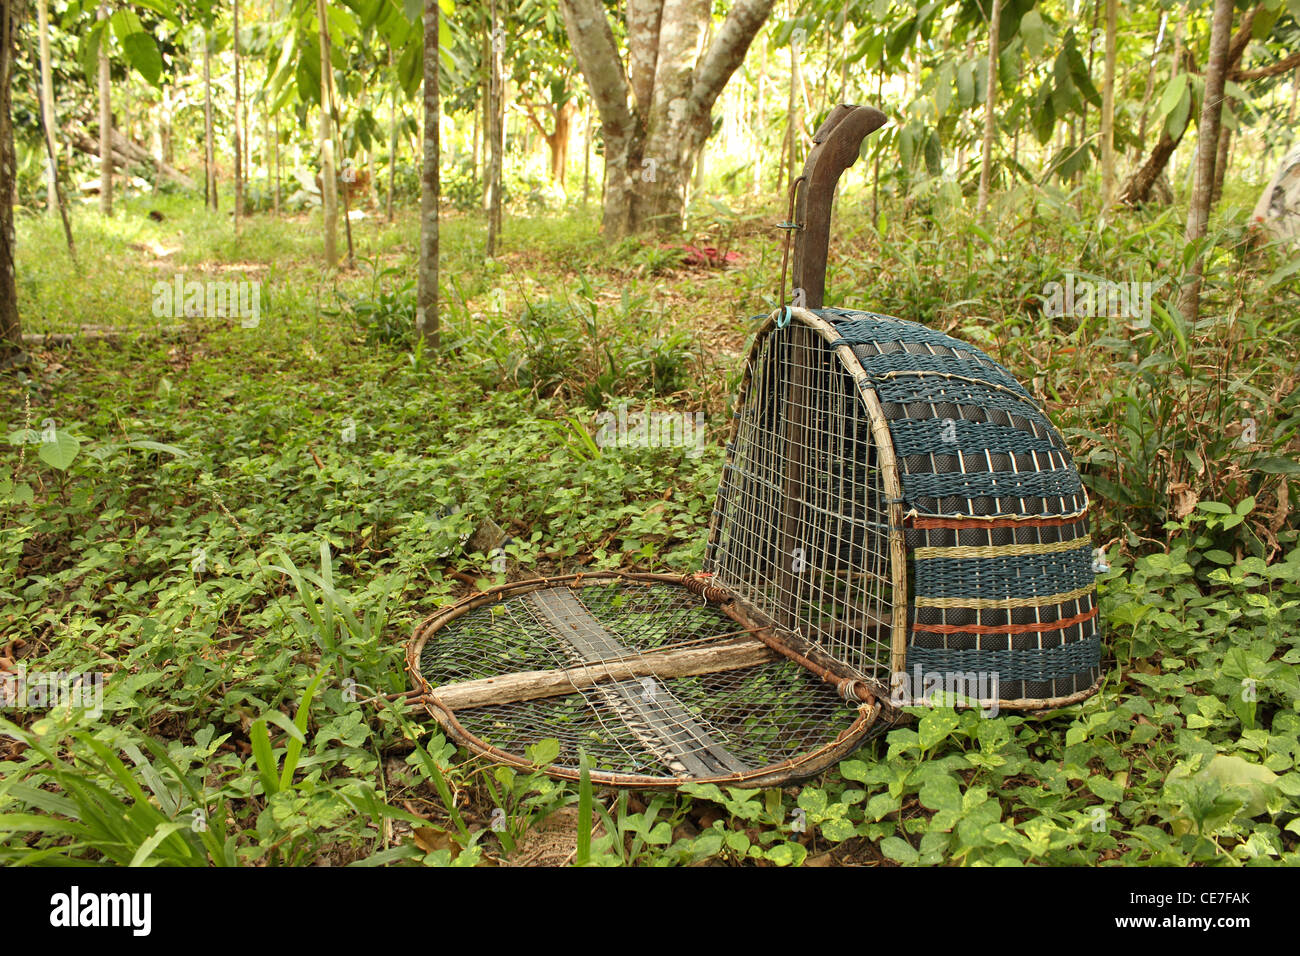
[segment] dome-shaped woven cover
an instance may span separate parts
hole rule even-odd
[[[706,569],[779,625],[785,626],[879,685],[887,675],[897,702],[900,682],[913,700],[956,679],[959,687],[978,679],[1004,707],[1038,708],[1079,699],[1094,690],[1100,676],[1100,643],[1085,490],[1064,442],[1029,394],[1002,366],[972,346],[921,325],[873,313],[824,308],[812,313],[797,309],[790,324],[770,323],[755,342],[714,517]],[[795,575],[774,571],[791,542],[805,570]],[[808,608],[832,609],[839,626],[826,626]],[[760,556],[751,541],[765,538],[773,545]],[[845,618],[855,621],[852,638],[843,634]]]

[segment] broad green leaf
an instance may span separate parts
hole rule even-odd
[[[906,841],[897,836],[891,836],[881,841],[880,850],[887,858],[902,864],[912,864],[919,860],[919,852]]]
[[[931,776],[920,788],[918,798],[923,806],[934,811],[948,811],[958,814],[962,808],[962,796],[960,786],[953,776]]]
[[[1276,457],[1266,457],[1253,462],[1254,469],[1267,474],[1282,474],[1291,475],[1300,474],[1300,461],[1295,459]]]
[[[947,737],[958,725],[958,716],[950,709],[935,709],[926,713],[920,720],[918,724],[918,732],[920,745],[924,750],[928,751]]]
[[[1188,86],[1188,76],[1184,73],[1179,73],[1169,80],[1162,93],[1156,116],[1161,117],[1168,116],[1174,109],[1187,92]]]
[[[825,838],[833,842],[840,842],[856,835],[856,827],[849,819],[842,817],[829,820],[820,825],[820,831]]]
[[[1120,803],[1124,798],[1124,788],[1119,784],[1104,776],[1098,774],[1088,777],[1087,782],[1088,787],[1096,796],[1109,803]]]
[[[128,34],[122,41],[123,49],[127,60],[138,73],[149,83],[154,86],[159,86],[163,65],[161,53],[153,36],[145,31]]]
[[[66,471],[77,456],[81,445],[77,438],[62,430],[57,430],[53,441],[42,442],[39,448],[39,456],[42,461],[59,471]]]
[[[967,109],[973,104],[975,96],[975,89],[973,68],[970,62],[959,64],[956,73],[957,101],[959,109]]]
[[[1024,39],[1026,48],[1032,57],[1036,59],[1041,56],[1046,42],[1046,27],[1038,10],[1034,8],[1025,13],[1020,22],[1020,34]]]

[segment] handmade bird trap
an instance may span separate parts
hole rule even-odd
[[[862,138],[885,121],[876,109],[839,106],[818,131],[803,174],[793,185],[787,237],[793,236],[793,306],[780,308],[760,327],[749,358],[710,528],[702,576],[598,573],[514,583],[469,597],[422,622],[408,648],[407,663],[419,699],[455,740],[479,755],[530,768],[529,747],[549,738],[560,742],[547,772],[576,779],[582,752],[597,783],[650,787],[701,781],[748,786],[772,786],[826,769],[898,717],[897,707],[936,701],[1028,710],[1072,704],[1094,692],[1101,676],[1086,493],[1063,441],[1036,403],[1008,372],[978,349],[917,324],[873,313],[821,308],[833,192],[840,174],[856,159]]]

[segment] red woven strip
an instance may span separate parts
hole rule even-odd
[[[963,633],[986,634],[1016,634],[1042,632],[1063,629],[1090,619],[1097,615],[1098,609],[1094,606],[1090,611],[1067,619],[1058,620],[1054,622],[1012,625],[913,625],[911,629],[917,632],[937,633],[942,634]]]
[[[947,529],[964,530],[994,528],[1049,527],[1073,525],[1085,520],[1084,515],[1064,518],[1005,519],[985,520],[976,518],[958,519],[917,517],[906,519],[910,527],[920,529]]]

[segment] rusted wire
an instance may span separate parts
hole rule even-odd
[[[801,175],[792,182],[789,192],[789,203],[786,221],[776,225],[785,232],[783,246],[782,264],[778,300],[778,307],[784,307],[785,303],[784,292],[788,265],[791,236],[791,232],[803,229],[803,225],[794,221],[797,191],[800,184],[806,181],[806,177]]]

